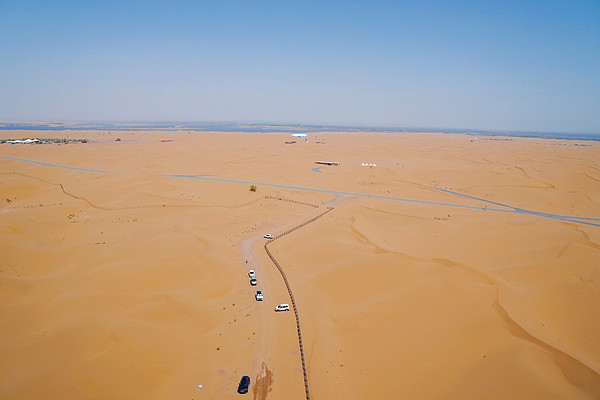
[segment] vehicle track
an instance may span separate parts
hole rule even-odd
[[[283,279],[287,289],[293,308],[295,316],[297,328],[297,332],[303,373],[306,399],[310,400],[311,398],[305,356],[298,309],[292,290],[286,275],[280,264],[269,250],[268,245],[272,242],[294,231],[303,227],[312,222],[313,222],[334,209],[333,206],[328,206],[327,210],[308,220],[275,236],[264,245],[264,249],[271,260],[274,263]]]

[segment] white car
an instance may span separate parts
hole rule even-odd
[[[248,271],[248,276],[252,279],[256,278],[255,277],[255,271],[251,269],[251,270]]]
[[[261,301],[263,300],[263,296],[261,291],[257,291],[255,295],[255,297],[257,301]]]
[[[273,235],[271,234],[265,234],[264,237],[266,239],[273,239]]]
[[[282,311],[289,311],[290,309],[289,304],[280,304],[276,306],[274,310],[277,312]]]
[[[251,286],[256,286],[257,284],[257,279],[253,278],[250,281]]]

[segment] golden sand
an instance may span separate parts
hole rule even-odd
[[[282,232],[319,214],[333,201],[335,209],[316,221],[269,244],[287,275],[299,307],[312,399],[599,399],[600,393],[600,221],[580,218],[600,218],[600,143],[517,138],[499,139],[463,135],[415,134],[315,133],[307,143],[285,144],[290,134],[121,132],[110,135],[103,131],[35,132],[36,136],[86,138],[87,144],[0,145],[0,399],[228,399],[234,397],[242,374],[253,378],[248,396],[258,399],[305,399],[294,312],[274,313],[278,303],[291,303],[282,278],[264,251],[262,234]],[[247,268],[256,269],[259,284],[255,289],[248,284]],[[21,138],[31,132],[3,131],[1,138]],[[317,159],[342,163],[314,170]],[[266,295],[262,304],[253,300],[256,288]],[[353,197],[308,188],[367,195]],[[567,220],[520,210],[574,217]],[[164,175],[203,175],[207,180]],[[249,190],[249,182],[258,184],[256,193]]]

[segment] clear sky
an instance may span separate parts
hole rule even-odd
[[[554,131],[600,133],[600,0],[532,1],[325,1],[248,0],[176,1],[54,1],[0,0],[0,121],[203,121],[276,122],[411,127]]]

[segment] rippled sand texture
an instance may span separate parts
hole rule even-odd
[[[286,272],[298,303],[312,399],[597,399],[600,392],[600,143],[516,138],[509,139],[437,134],[312,134],[308,143],[285,144],[290,134],[118,132],[112,132],[36,132],[35,136],[87,138],[91,143],[62,145],[0,145],[0,398],[232,399],[242,374],[253,378],[248,398],[304,399],[304,389],[293,313],[273,313],[273,306],[289,301],[283,281],[264,252],[262,234],[282,232],[319,214],[336,197],[335,209],[314,222],[273,242],[269,247]],[[246,259],[257,272],[266,301],[257,303],[248,282]],[[340,161],[341,165],[314,170],[316,160]],[[31,132],[3,132],[1,138],[21,138]],[[249,183],[257,183],[257,193],[249,192]]]

